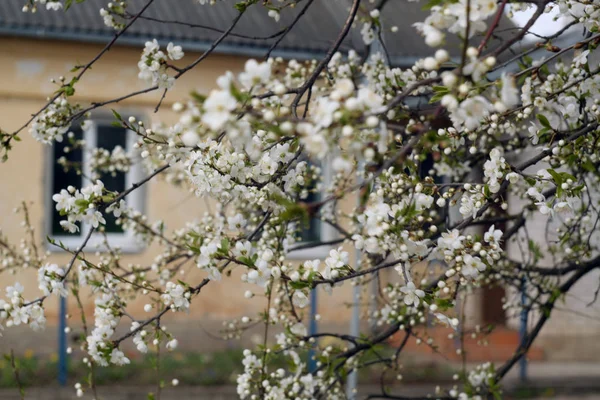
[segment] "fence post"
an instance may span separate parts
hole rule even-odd
[[[317,322],[315,317],[317,313],[318,306],[317,301],[317,289],[316,287],[311,290],[310,295],[310,311],[309,332],[309,336],[312,336],[316,334],[318,329]],[[317,369],[316,360],[314,359],[315,353],[316,344],[310,346],[308,354],[308,369],[310,373],[314,373]]]
[[[361,287],[357,284],[353,289],[352,317],[350,325],[350,335],[357,338],[360,334],[360,297]],[[358,372],[354,370],[348,376],[346,388],[346,395],[349,400],[354,400],[357,398]],[[386,53],[384,50],[384,45],[381,40],[383,34],[378,34],[373,42],[369,46],[369,55],[368,53],[369,63],[372,56],[378,53],[382,55],[386,64],[389,64],[389,60],[386,57]],[[362,252],[357,249],[355,253],[356,265],[356,270],[360,270],[361,264]],[[365,165],[363,160],[359,160],[357,174],[360,177],[364,174]],[[356,208],[360,209],[364,206],[361,201],[361,197],[359,194]],[[378,33],[383,32],[382,24],[379,28],[375,27]],[[357,182],[362,186],[362,178]],[[371,312],[376,310],[370,309]]]
[[[520,341],[521,345],[523,343],[527,334],[528,314],[527,306],[526,283],[526,278],[523,276],[521,284],[521,303],[522,309],[520,319],[520,332],[519,330]],[[521,382],[524,383],[527,379],[527,364],[526,353],[519,359],[519,377]]]
[[[58,382],[60,386],[65,386],[67,382],[67,343],[66,322],[67,305],[67,301],[66,297],[60,296],[59,299],[60,304],[59,317],[58,346]]]

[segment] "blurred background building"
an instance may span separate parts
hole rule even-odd
[[[40,10],[35,14],[22,14],[19,1],[0,1],[0,126],[9,133],[17,129],[45,104],[46,100],[58,87],[49,80],[67,75],[74,66],[87,63],[114,37],[114,31],[104,25],[98,11],[105,1],[88,0],[81,4],[74,4],[67,13]],[[137,64],[145,41],[156,38],[164,47],[169,41],[182,46],[186,54],[181,65],[186,65],[208,49],[237,14],[230,1],[219,2],[217,6],[201,6],[191,1],[158,0],[146,12],[77,85],[75,100],[84,103],[103,102],[147,87],[138,77]],[[67,184],[81,185],[81,177],[62,172],[55,162],[61,156],[64,145],[44,146],[23,133],[23,141],[15,146],[0,176],[0,228],[14,244],[24,235],[20,217],[11,211],[23,201],[31,202],[31,219],[40,243],[46,243],[45,236],[58,237],[68,244],[78,243],[80,237],[63,237],[51,197]],[[159,122],[174,123],[177,117],[171,108],[174,102],[186,99],[192,90],[207,94],[219,76],[228,70],[240,72],[248,58],[262,58],[277,40],[276,34],[290,24],[300,9],[283,13],[278,24],[261,9],[254,7],[240,20],[239,24],[210,57],[179,79],[164,100],[159,113],[153,112],[162,94],[158,91],[137,96],[110,106],[124,116],[134,115],[150,124]],[[597,274],[581,282],[567,298],[564,307],[559,307],[529,355],[532,360],[596,361],[600,359],[600,310],[597,305],[587,307],[599,282]],[[198,300],[194,302],[189,315],[177,314],[164,320],[183,348],[202,352],[239,344],[224,342],[214,338],[226,320],[256,313],[264,307],[263,302],[243,300],[246,285],[236,278],[206,286]],[[495,334],[467,341],[467,360],[472,361],[507,359],[518,345],[519,316],[507,316],[502,308],[503,288],[490,288],[474,293],[467,301],[469,327],[494,325],[498,327]],[[317,1],[271,53],[275,57],[300,60],[323,57],[339,33],[348,12],[345,1]],[[391,65],[409,68],[416,60],[431,54],[411,24],[423,20],[426,15],[419,4],[393,0],[382,14],[386,47]],[[146,212],[151,221],[161,218],[168,229],[177,229],[206,211],[206,203],[189,192],[178,189],[160,180],[154,180],[141,191],[128,199],[131,205]],[[58,299],[47,300],[48,329],[43,334],[21,327],[6,330],[0,344],[0,352],[10,349],[55,352]],[[85,134],[88,143],[111,150],[117,145],[127,149],[134,143],[131,133],[111,126],[112,115],[108,109],[92,112],[93,129]],[[322,317],[321,330],[347,331],[350,315],[351,287],[347,284],[341,294],[321,301],[318,310]],[[142,248],[129,234],[109,225],[112,243],[124,249],[123,263],[150,265],[159,247]],[[1,278],[3,288],[17,280],[25,284],[27,298],[37,297],[36,270],[30,270]],[[460,360],[455,351],[456,343],[444,329],[432,328],[426,334],[436,338],[440,350],[451,360]],[[354,49],[364,56],[368,53],[358,29],[354,29],[341,48],[343,52]],[[111,178],[112,187],[124,189],[144,174],[134,168],[132,172]],[[50,245],[45,245],[55,263],[66,263],[70,257]],[[407,350],[419,355],[438,357],[432,349],[411,343]],[[306,258],[324,257],[328,249],[318,249],[300,254]],[[87,298],[84,305],[87,313],[93,316],[93,299]],[[204,276],[190,264],[189,277],[200,279]],[[132,313],[143,314],[143,303],[134,303]],[[146,2],[134,0],[128,9],[134,11]],[[542,234],[544,226],[531,227],[533,234]],[[318,227],[314,235],[331,235]],[[84,155],[77,153],[70,156],[85,162]],[[69,310],[75,310],[75,303],[69,303]],[[389,32],[391,26],[398,27],[395,33]],[[510,207],[520,207],[515,201]],[[92,246],[87,252],[97,251]]]

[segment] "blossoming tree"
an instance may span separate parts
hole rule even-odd
[[[243,269],[242,280],[256,287],[244,295],[250,301],[264,301],[264,313],[235,321],[238,333],[257,324],[264,324],[264,344],[244,351],[243,373],[236,379],[241,399],[343,399],[345,378],[352,372],[375,367],[394,378],[400,369],[398,358],[408,339],[428,340],[419,329],[427,320],[459,330],[463,322],[455,300],[474,288],[492,285],[517,288],[527,281],[526,307],[507,299],[505,309],[530,313],[537,319],[507,362],[495,367],[490,362],[457,376],[456,386],[434,397],[470,399],[499,393],[501,379],[524,356],[551,315],[556,303],[578,282],[600,266],[597,243],[599,162],[599,69],[587,63],[600,40],[598,5],[576,0],[445,0],[426,3],[430,13],[424,21],[413,21],[432,54],[406,69],[388,67],[384,53],[365,58],[353,51],[343,54],[338,50],[351,29],[360,29],[366,45],[378,41],[386,1],[350,0],[345,23],[324,58],[310,62],[277,59],[249,60],[239,76],[227,71],[216,82],[217,89],[176,103],[174,109],[182,116],[177,124],[146,127],[139,119],[114,113],[115,123],[136,133],[138,140],[132,153],[94,150],[93,174],[142,163],[148,176],[119,194],[106,189],[100,179],[85,187],[66,187],[53,197],[64,230],[76,233],[84,222],[92,227],[76,249],[52,242],[73,256],[67,265],[50,264],[25,241],[26,257],[2,241],[3,271],[28,266],[38,269],[40,297],[24,298],[21,284],[6,288],[6,299],[1,301],[0,321],[5,328],[26,323],[36,330],[44,328],[44,302],[51,296],[78,296],[86,286],[96,300],[92,326],[87,326],[83,347],[89,368],[130,363],[119,346],[131,340],[142,354],[158,347],[176,348],[177,340],[160,322],[171,313],[183,313],[200,301],[206,285],[227,285],[232,268]],[[85,125],[90,111],[151,91],[161,91],[163,100],[180,77],[211,55],[250,8],[260,8],[275,20],[294,7],[302,10],[278,37],[283,38],[316,0],[240,0],[230,5],[239,13],[210,48],[189,65],[177,66],[185,53],[173,42],[163,49],[156,40],[147,42],[138,63],[140,79],[148,83],[147,89],[100,103],[79,104],[71,100],[79,82],[91,73],[92,67],[135,22],[154,0],[147,0],[141,9],[129,10],[126,3],[110,3],[98,12],[115,32],[114,38],[92,61],[71,71],[72,77],[58,80],[59,91],[16,132],[0,131],[1,151],[5,160],[25,130],[43,144],[65,141],[75,148],[84,146],[70,131],[77,124]],[[375,294],[368,316],[377,326],[356,336],[337,332],[308,333],[309,290],[322,290],[334,297],[342,284],[363,288],[386,269],[398,276]],[[163,178],[213,200],[219,207],[196,223],[170,231],[126,205],[124,198],[150,180]],[[101,263],[93,263],[84,252],[92,234],[103,232],[108,215],[148,244],[156,241],[163,247],[152,265],[117,269],[118,248],[106,254]],[[525,26],[513,30],[508,40],[498,43],[492,41],[509,5],[511,14],[531,8],[535,10]],[[300,245],[299,232],[312,217],[336,229],[337,239]],[[520,252],[507,252],[505,244],[518,239],[532,220],[551,221],[557,229],[528,239]],[[525,39],[536,20],[551,10],[567,22],[551,35]],[[329,256],[300,263],[287,260],[289,251],[325,245],[332,246]],[[78,5],[71,0],[27,0],[23,12],[32,12],[40,7],[61,12]],[[184,280],[177,274],[182,261],[192,260],[206,275],[202,281]],[[587,35],[559,48],[553,43],[577,23]],[[373,349],[396,335],[402,338],[389,354],[381,355]],[[131,299],[144,299],[146,315],[131,315],[126,308]],[[452,58],[443,43],[456,37],[461,46]],[[287,370],[270,366],[275,355],[290,360]],[[368,398],[397,398],[384,386]],[[553,267],[542,268],[540,248],[552,256]],[[329,164],[333,177],[326,185],[319,165]],[[309,370],[306,355],[309,349],[315,349],[316,367]],[[79,395],[96,390],[92,379],[88,386],[76,385]],[[309,202],[309,195],[322,185],[326,195]],[[517,212],[508,212],[508,197],[521,204]],[[319,338],[336,337],[336,345],[320,346]],[[126,323],[130,328],[127,334],[117,335],[116,328]],[[211,7],[217,0],[200,0],[197,7]],[[352,210],[341,206],[347,198],[358,204]]]

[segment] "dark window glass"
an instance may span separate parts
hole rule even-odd
[[[421,179],[425,178],[429,175],[429,171],[434,168],[434,161],[433,156],[430,152],[425,159],[421,163],[419,167],[419,175]],[[437,179],[438,179],[437,174],[434,177],[434,179],[437,183]]]
[[[107,150],[111,152],[115,147],[119,146],[126,150],[127,148],[127,130],[123,128],[106,125],[99,125],[97,128],[97,147]],[[107,173],[100,174],[100,178],[107,190],[120,193],[124,191],[126,186],[126,180],[125,173],[121,172],[116,172],[115,174]],[[105,214],[104,217],[106,220],[105,231],[108,233],[123,233],[122,227],[116,224],[116,218],[111,214]]]
[[[430,176],[429,173],[430,170],[434,169],[435,162],[434,158],[434,154],[429,153],[424,161],[420,164],[419,173],[421,180],[428,176]],[[437,171],[434,172],[433,179],[434,183],[439,184],[443,184],[445,180],[446,176],[437,175]],[[441,221],[447,220],[448,215],[447,208],[439,208],[438,213]]]
[[[426,159],[422,161],[419,167],[419,178],[423,179],[429,175],[429,171],[434,170],[433,179],[436,184],[440,184],[444,183],[446,176],[442,175],[438,175],[438,174],[434,167],[435,163],[434,153],[430,153],[426,155]]]
[[[308,243],[312,243],[321,241],[321,226],[322,222],[317,218],[311,218],[307,226],[301,226],[300,237],[302,242]],[[309,188],[308,187],[309,192],[308,197],[302,201],[309,204],[317,202],[321,200],[321,193],[315,190],[317,183],[313,181]],[[309,160],[308,163],[309,166],[316,166],[319,165]]]
[[[321,241],[321,221],[317,218],[311,218],[309,222],[308,226],[303,226],[300,233],[301,241],[307,243],[312,243]],[[320,193],[316,192],[311,192],[303,202],[311,203],[318,202],[321,198]]]
[[[70,185],[78,189],[81,188],[82,176],[78,175],[74,168],[70,168],[66,173],[64,169],[57,161],[64,156],[69,163],[77,163],[81,166],[83,152],[81,148],[72,149],[71,140],[65,136],[62,143],[54,142],[53,147],[53,160],[52,195],[58,193],[63,189],[65,189]],[[59,235],[78,236],[81,232],[70,233],[62,228],[60,224],[60,220],[65,220],[67,216],[60,216],[60,212],[56,210],[56,203],[52,199],[51,232],[54,235]],[[81,140],[83,134],[81,129],[78,127],[71,130],[74,134],[74,140]],[[70,151],[65,153],[65,147],[69,147]]]

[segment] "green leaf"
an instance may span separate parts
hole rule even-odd
[[[64,92],[66,96],[70,96],[74,95],[75,91],[75,89],[71,86],[67,85],[69,86],[65,86],[63,92]]]
[[[448,93],[449,91],[449,89],[445,86],[433,86],[432,88],[434,92],[439,93]]]
[[[437,306],[440,311],[444,311],[449,309],[453,307],[453,301],[449,299],[437,299],[436,302]]]
[[[200,248],[197,246],[193,246],[188,244],[187,246],[188,248],[189,249],[195,253],[198,254],[200,253]]]
[[[283,221],[287,221],[300,220],[303,224],[307,225],[310,219],[308,213],[307,209],[301,205],[297,204],[282,196],[277,195],[273,195],[272,197],[274,201],[286,208],[278,217]]]
[[[561,174],[557,172],[553,169],[547,169],[548,173],[552,176],[556,184],[561,184],[562,182],[562,178]]]
[[[491,192],[488,185],[486,184],[483,189],[484,194],[488,199],[491,195]]]
[[[221,251],[226,254],[228,254],[229,248],[229,242],[228,238],[223,238],[221,241]]]
[[[84,199],[78,199],[75,201],[75,205],[80,206],[78,207],[83,207],[87,208],[89,201]]]
[[[235,4],[234,7],[241,13],[245,12],[248,7],[253,4],[257,3],[258,0],[248,0],[244,1],[241,1]]]
[[[531,186],[534,186],[535,185],[537,181],[536,182],[535,178],[529,177],[525,177],[525,181]]]
[[[563,176],[559,173],[552,169],[548,169],[548,172],[552,177],[557,187],[557,195],[559,198],[562,194],[562,190],[563,191],[561,186],[563,182]]]
[[[589,160],[584,160],[586,161],[582,164],[581,165],[586,171],[591,172],[597,173],[598,171],[594,166],[594,164]]]
[[[569,172],[561,172],[560,175],[564,182],[570,179],[574,181],[578,180],[573,175],[568,173]]]
[[[543,126],[551,130],[552,130],[552,128],[548,120],[545,116],[541,114],[537,114],[537,118],[542,125]]]
[[[529,250],[533,253],[535,261],[535,262],[539,261],[542,257],[542,253],[540,248],[533,240],[529,240],[528,243]]]
[[[121,116],[116,110],[112,109],[111,110],[116,119],[119,119],[117,120],[121,121],[123,120]]]
[[[196,91],[192,91],[190,94],[191,97],[199,103],[201,104],[204,103],[207,97],[207,96],[200,93]]]
[[[432,104],[437,102],[441,100],[446,93],[440,92],[441,93],[437,93],[432,96],[429,101],[429,104]]]
[[[292,289],[299,290],[309,287],[309,284],[306,282],[298,282],[290,281],[289,284]]]
[[[245,256],[241,256],[237,258],[237,262],[238,260],[239,262],[249,266],[253,266],[253,263],[251,259]]]
[[[248,93],[240,91],[233,83],[230,86],[230,91],[232,95],[236,100],[242,104],[246,103],[251,97]]]
[[[441,0],[429,0],[422,8],[422,10],[427,11],[425,10],[430,10],[432,7],[439,6],[445,1]]]

